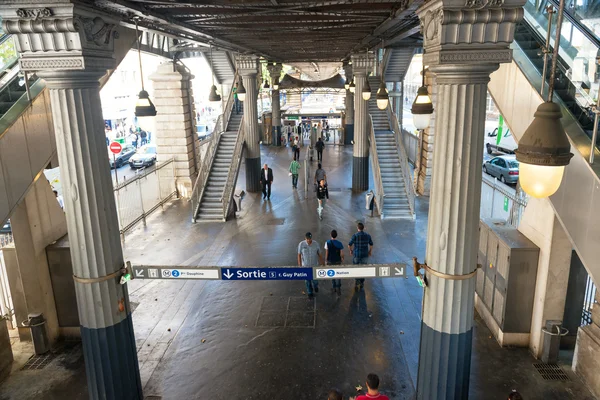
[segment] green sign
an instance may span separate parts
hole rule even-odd
[[[289,116],[285,118],[288,120],[298,120],[299,118],[299,116]]]
[[[508,197],[506,196],[504,196],[504,211],[508,211],[509,201]]]
[[[501,141],[502,137],[503,125],[503,116],[501,115],[499,115],[498,130],[496,140],[496,145],[499,145]]]

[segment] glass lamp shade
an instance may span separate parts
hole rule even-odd
[[[416,129],[421,130],[425,129],[429,127],[431,118],[431,114],[413,114],[413,122]]]
[[[381,110],[383,110],[387,108],[389,103],[389,95],[386,87],[384,82],[382,81],[379,88],[378,89],[376,96],[377,101],[377,107]]]
[[[564,167],[569,164],[573,155],[570,151],[570,143],[561,122],[562,114],[560,107],[555,102],[545,102],[540,105],[534,115],[534,119],[519,141],[518,147],[515,151],[516,158],[519,162],[519,178],[521,186],[528,195],[537,198],[548,197],[557,191],[561,183],[564,172]]]
[[[243,82],[240,78],[239,84],[237,89],[237,93],[239,101],[245,101],[246,94],[246,90],[243,84]]]
[[[349,85],[349,89],[351,93],[355,93],[355,88],[356,90],[355,85],[353,80]]]
[[[389,101],[389,99],[385,98],[386,99],[378,98],[377,99],[377,107],[381,110],[383,110],[387,108]]]
[[[136,102],[135,113],[136,117],[152,117],[157,115],[156,109],[149,97],[148,91],[143,90],[138,94],[138,98]]]
[[[278,90],[279,88],[279,79],[275,79],[273,83],[273,90]]]
[[[362,96],[365,101],[368,101],[371,97],[371,88],[369,83],[368,80],[365,80],[365,83],[362,90]]]
[[[346,78],[345,84],[344,82],[344,86],[345,90],[349,90],[350,84]]]
[[[208,99],[211,102],[216,102],[221,101],[221,96],[217,93],[217,89],[215,85],[212,85]]]
[[[521,187],[526,193],[532,197],[539,198],[545,198],[550,196],[556,192],[560,186],[564,172],[565,166],[549,166],[535,165],[522,162],[519,165],[519,179]]]

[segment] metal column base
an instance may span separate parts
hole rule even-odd
[[[143,396],[131,315],[130,313],[125,319],[113,326],[94,329],[81,326],[81,333],[89,394],[91,399],[119,399],[142,400]]]
[[[469,384],[472,344],[472,329],[464,333],[450,334],[436,331],[422,322],[421,331],[420,354],[417,387],[417,400],[451,400],[468,399]]]
[[[352,182],[352,191],[364,191],[368,190],[369,186],[369,156],[365,157],[353,157]]]
[[[256,158],[246,158],[246,192],[261,192],[262,188],[260,182],[260,172],[262,167],[261,162],[261,157]]]
[[[281,126],[273,126],[272,129],[272,145],[275,146],[281,146]]]

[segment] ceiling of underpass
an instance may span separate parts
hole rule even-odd
[[[263,56],[270,60],[292,64],[303,62],[328,62],[346,60],[352,52],[358,52],[384,44],[397,42],[419,33],[419,23],[415,11],[424,0],[403,0],[399,1],[381,0],[313,1],[281,0],[193,0],[189,1],[171,0],[94,0],[95,4],[103,10],[119,15],[125,22],[135,16],[141,17],[140,26],[157,30],[200,44],[210,44],[220,48]]]

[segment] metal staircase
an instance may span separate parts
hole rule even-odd
[[[380,77],[368,77],[372,92],[371,98],[368,103],[369,111],[372,121],[372,128],[370,143],[371,159],[377,193],[375,197],[379,212],[382,218],[414,218],[414,207],[411,203],[411,196],[409,191],[414,191],[411,180],[406,181],[406,177],[410,175],[409,171],[404,171],[408,168],[408,163],[402,164],[402,157],[403,147],[399,147],[396,132],[392,128],[389,108],[381,111],[377,106],[375,97]],[[414,205],[414,193],[412,199]]]
[[[388,82],[399,82],[403,81],[414,54],[415,50],[414,46],[407,47],[386,49],[384,65],[385,65],[384,74],[385,80]]]

